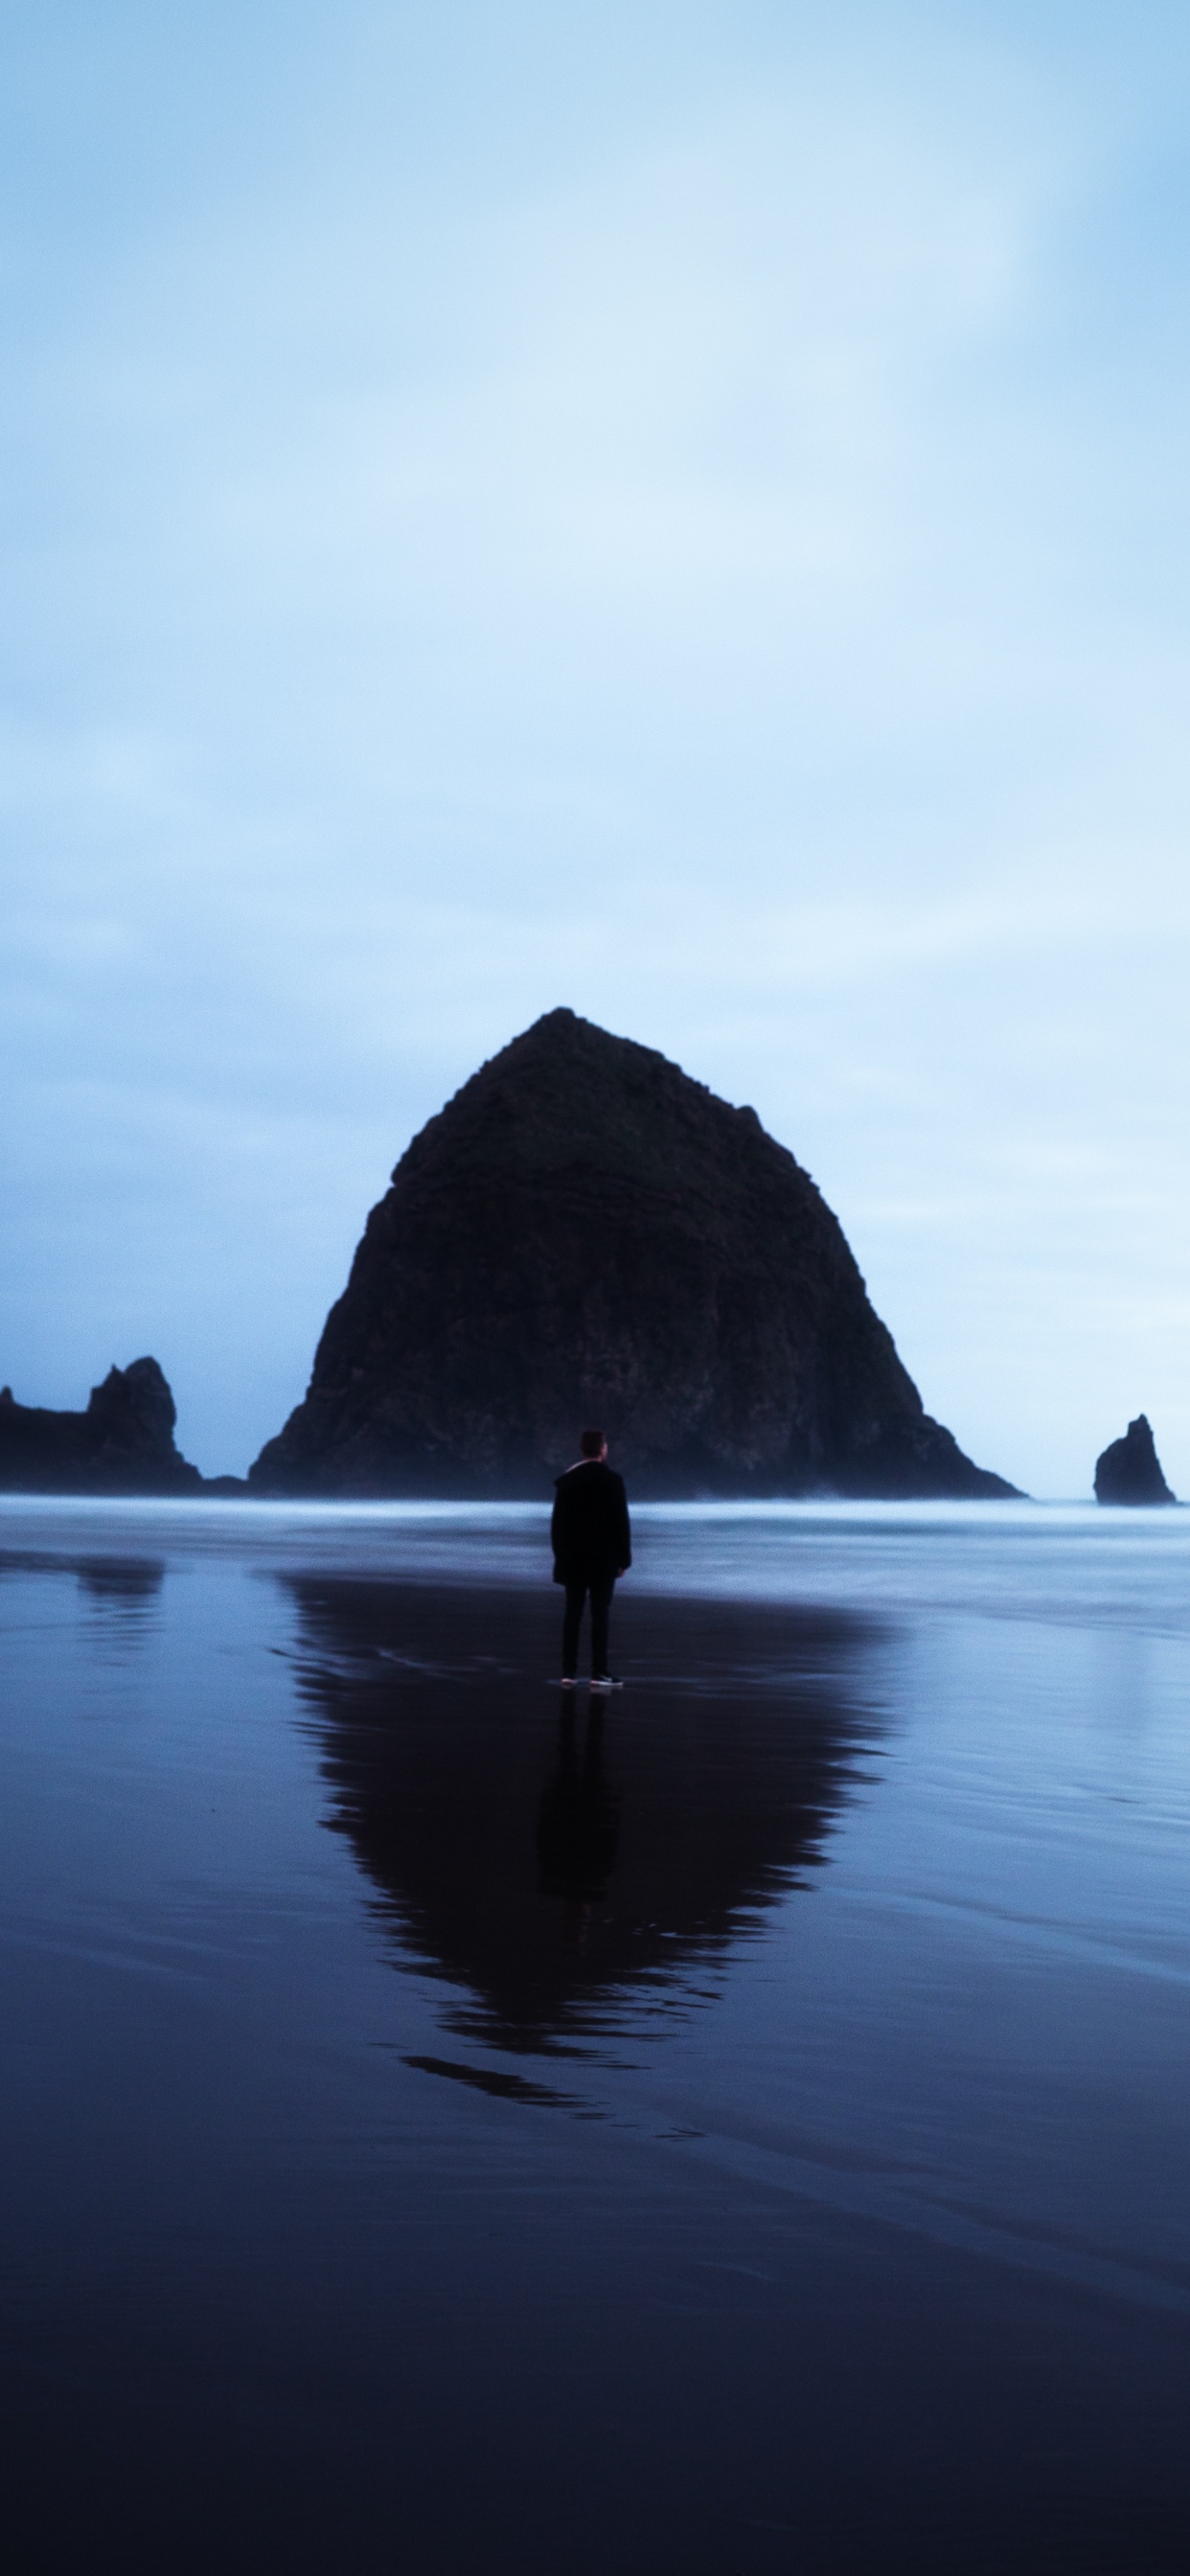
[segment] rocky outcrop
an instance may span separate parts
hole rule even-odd
[[[1094,1486],[1097,1502],[1107,1505],[1156,1506],[1175,1504],[1176,1498],[1167,1484],[1157,1456],[1153,1433],[1147,1417],[1143,1414],[1130,1421],[1126,1435],[1107,1446],[1096,1462]]]
[[[345,1291],[326,1321],[307,1396],[249,1473],[253,1492],[318,1496],[540,1496],[573,1452],[581,1424],[603,1426],[636,1497],[809,1495],[995,1497],[1015,1490],[964,1457],[950,1433],[930,1418],[869,1298],[840,1226],[808,1175],[747,1108],[732,1108],[660,1055],[558,1009],[539,1021],[479,1071],[411,1144],[366,1226]]]
[[[16,1403],[9,1387],[0,1390],[0,1490],[88,1494],[159,1495],[199,1492],[203,1484],[198,1470],[180,1455],[173,1440],[176,1410],[169,1386],[156,1359],[144,1356],[123,1370],[113,1366],[105,1380],[91,1391],[86,1412],[58,1411]]]

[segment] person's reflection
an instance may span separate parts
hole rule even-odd
[[[332,1798],[327,1824],[347,1838],[404,1959],[452,1986],[443,2025],[494,2047],[563,2054],[610,2034],[657,2032],[763,1924],[771,1906],[813,1878],[875,1728],[864,1680],[874,1630],[849,1615],[732,1602],[682,1606],[682,1669],[673,1670],[673,1605],[644,1598],[624,1606],[635,1675],[631,1700],[563,1706],[541,1690],[552,1652],[541,1605],[533,1596],[301,1576],[287,1582],[297,1608],[297,1676]]]
[[[583,1947],[593,1905],[603,1897],[616,1852],[618,1825],[618,1801],[605,1784],[603,1768],[604,1707],[592,1697],[579,1758],[576,1703],[563,1693],[559,1713],[557,1766],[542,1795],[537,1834],[541,1891],[565,1901],[576,1945]]]

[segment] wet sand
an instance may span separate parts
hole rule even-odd
[[[537,1514],[335,1514],[5,1504],[0,1514],[4,2310],[5,2556],[13,2568],[157,2570],[645,2571],[1180,2570],[1190,2561],[1190,2223],[1185,2185],[1189,2072],[1190,1540],[1180,1517],[916,1512],[644,1515],[637,1570],[616,1599],[613,1650],[628,1687],[605,1703],[552,1690],[558,1619]]]

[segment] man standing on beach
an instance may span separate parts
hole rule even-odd
[[[590,1429],[581,1434],[579,1460],[557,1479],[551,1529],[555,1582],[566,1588],[563,1640],[563,1688],[574,1687],[581,1620],[588,1593],[591,1607],[592,1688],[607,1689],[614,1686],[608,1668],[608,1615],[615,1582],[631,1565],[630,1523],[623,1479],[607,1465],[607,1443],[601,1431]]]

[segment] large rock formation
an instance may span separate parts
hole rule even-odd
[[[1142,1414],[1129,1423],[1126,1435],[1110,1444],[1096,1461],[1094,1486],[1097,1502],[1107,1505],[1156,1506],[1175,1504],[1176,1498],[1167,1484],[1156,1453],[1153,1432],[1146,1416]]]
[[[103,1384],[92,1389],[86,1412],[59,1411],[17,1404],[8,1386],[0,1390],[0,1490],[92,1494],[157,1495],[197,1492],[203,1483],[198,1470],[180,1455],[173,1439],[176,1411],[169,1386],[155,1358],[141,1357],[123,1371],[113,1366]]]
[[[253,1492],[336,1496],[539,1497],[571,1456],[584,1421],[604,1427],[636,1496],[1004,1496],[1014,1489],[970,1463],[948,1432],[929,1418],[877,1315],[837,1221],[790,1153],[766,1134],[752,1108],[733,1109],[661,1056],[559,1009],[542,1019],[481,1069],[411,1144],[365,1228],[344,1294],[327,1318],[307,1396],[250,1471]]]

